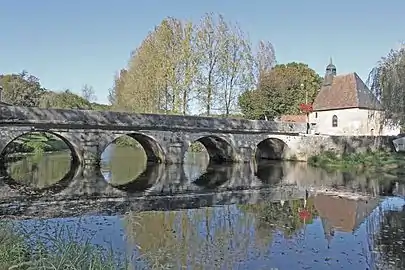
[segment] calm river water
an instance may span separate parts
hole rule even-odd
[[[56,208],[52,201],[47,203],[30,218],[21,216],[23,211],[17,210],[23,201],[0,206],[0,214],[9,218],[13,215],[18,225],[34,237],[60,233],[62,228],[75,232],[75,237],[81,241],[89,240],[93,244],[112,248],[123,256],[130,257],[133,269],[348,269],[405,269],[405,203],[401,177],[390,175],[377,175],[369,176],[338,172],[327,172],[299,163],[262,163],[253,178],[246,169],[231,170],[217,174],[206,174],[205,178],[200,177],[207,167],[208,159],[204,154],[188,154],[183,170],[189,184],[198,181],[215,181],[201,189],[192,188],[174,192],[160,192],[159,196],[145,196],[149,190],[129,196],[116,196],[110,199],[99,200],[96,207],[89,206],[94,198],[78,198],[63,204],[57,214],[49,214],[47,208]],[[25,158],[8,165],[8,173],[15,181],[38,187],[50,186],[64,177],[69,170],[70,158],[68,154],[58,153],[36,158]],[[103,157],[102,175],[109,184],[122,186],[141,176],[146,166],[143,152],[138,150],[110,147]],[[325,189],[350,192],[350,196],[325,193]],[[175,179],[176,171],[167,171],[166,178]],[[220,167],[213,167],[213,171],[225,170]],[[243,188],[241,183],[249,183],[249,187]],[[361,199],[356,198],[353,193],[362,195]]]

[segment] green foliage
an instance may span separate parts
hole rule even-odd
[[[32,75],[28,75],[27,71],[23,71],[19,74],[10,74],[0,75],[0,84],[3,88],[2,97],[2,101],[8,103],[18,106],[36,106],[44,93],[45,93],[45,89],[40,85],[39,79]]]
[[[405,124],[405,52],[405,46],[397,50],[391,50],[388,54],[380,60],[375,68],[373,68],[369,75],[368,82],[372,91],[379,98],[386,113],[381,121],[386,122],[389,120],[394,120],[394,122],[399,122],[403,127]]]
[[[124,135],[116,139],[115,142],[116,145],[122,147],[129,147],[133,148],[142,149],[142,147],[139,142],[129,136]]]
[[[119,261],[117,256],[112,249],[108,250],[92,244],[87,240],[77,239],[68,231],[67,234],[67,239],[63,239],[62,235],[68,230],[62,227],[55,235],[46,234],[38,239],[32,240],[32,235],[19,231],[15,230],[12,224],[7,222],[1,221],[0,226],[0,269],[13,269],[17,270],[28,269],[46,269],[63,270],[67,269],[76,270],[104,270],[129,269],[128,264],[126,260]]]
[[[39,107],[46,108],[50,108],[73,109],[91,109],[92,107],[91,103],[84,98],[71,92],[70,90],[66,90],[62,92],[53,92],[49,91],[43,96],[40,102]]]
[[[40,132],[33,132],[22,136],[16,140],[11,143],[6,149],[6,154],[23,153],[32,153],[39,156],[45,152],[60,151],[69,149],[67,145],[61,140],[55,136],[48,133]]]
[[[299,104],[307,102],[312,103],[320,90],[322,79],[316,72],[305,64],[292,62],[292,63],[276,65],[273,69],[262,74],[259,81],[258,89],[247,91],[242,94],[239,99],[239,105],[244,115],[250,119],[259,119],[265,116],[270,119],[286,114],[300,114]]]
[[[197,24],[170,17],[163,20],[144,40],[141,44],[132,54],[127,67],[121,70],[114,80],[114,87],[110,90],[109,99],[115,109],[145,113],[184,114],[190,113],[190,107],[192,103],[200,113],[211,115],[216,112],[227,116],[238,111],[238,96],[244,91],[253,87],[260,72],[271,67],[275,60],[274,49],[270,42],[260,41],[257,55],[253,54],[252,47],[246,33],[235,23],[227,21],[221,14],[206,13]]]
[[[327,169],[333,169],[346,170],[350,171],[355,170],[363,172],[391,172],[405,165],[405,157],[401,154],[384,151],[370,151],[368,152],[339,155],[331,151],[326,151],[319,155],[310,157],[308,161],[312,166],[321,167]]]

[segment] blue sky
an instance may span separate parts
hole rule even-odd
[[[0,73],[19,72],[24,69],[40,78],[42,85],[48,89],[61,90],[68,88],[78,93],[85,83],[92,85],[95,89],[99,102],[106,103],[108,90],[112,85],[114,74],[127,63],[131,51],[137,47],[149,31],[165,17],[170,16],[197,21],[205,12],[216,12],[224,14],[228,20],[238,21],[254,43],[261,39],[270,40],[275,46],[278,63],[294,61],[305,62],[322,75],[331,55],[340,74],[355,71],[365,80],[370,70],[380,58],[392,48],[398,47],[404,39],[405,17],[402,12],[405,8],[405,1],[394,0],[388,1],[342,0],[338,1],[264,0],[239,1],[219,0],[192,1],[176,0],[169,1],[159,0],[124,0],[106,1],[85,0],[53,1],[49,0],[35,1],[16,1],[0,0],[0,23],[2,30],[0,41]]]

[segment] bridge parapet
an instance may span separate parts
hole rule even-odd
[[[45,109],[34,107],[8,106],[0,106],[0,125],[32,124],[53,126],[58,125],[83,126],[89,128],[117,129],[115,130],[131,129],[168,130],[200,132],[202,131],[231,132],[235,133],[248,131],[252,132],[296,133],[306,133],[306,125],[301,123],[276,122],[270,121],[222,118],[175,115],[143,114],[109,111],[77,110],[65,109]]]

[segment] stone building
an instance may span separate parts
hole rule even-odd
[[[381,121],[383,113],[382,107],[379,101],[362,80],[355,72],[347,74],[337,75],[336,67],[331,60],[328,66],[327,65],[324,81],[319,93],[313,104],[313,111],[309,115],[309,121],[311,128],[311,132],[315,134],[336,135],[397,135],[401,132],[398,125],[388,124],[382,124]]]

